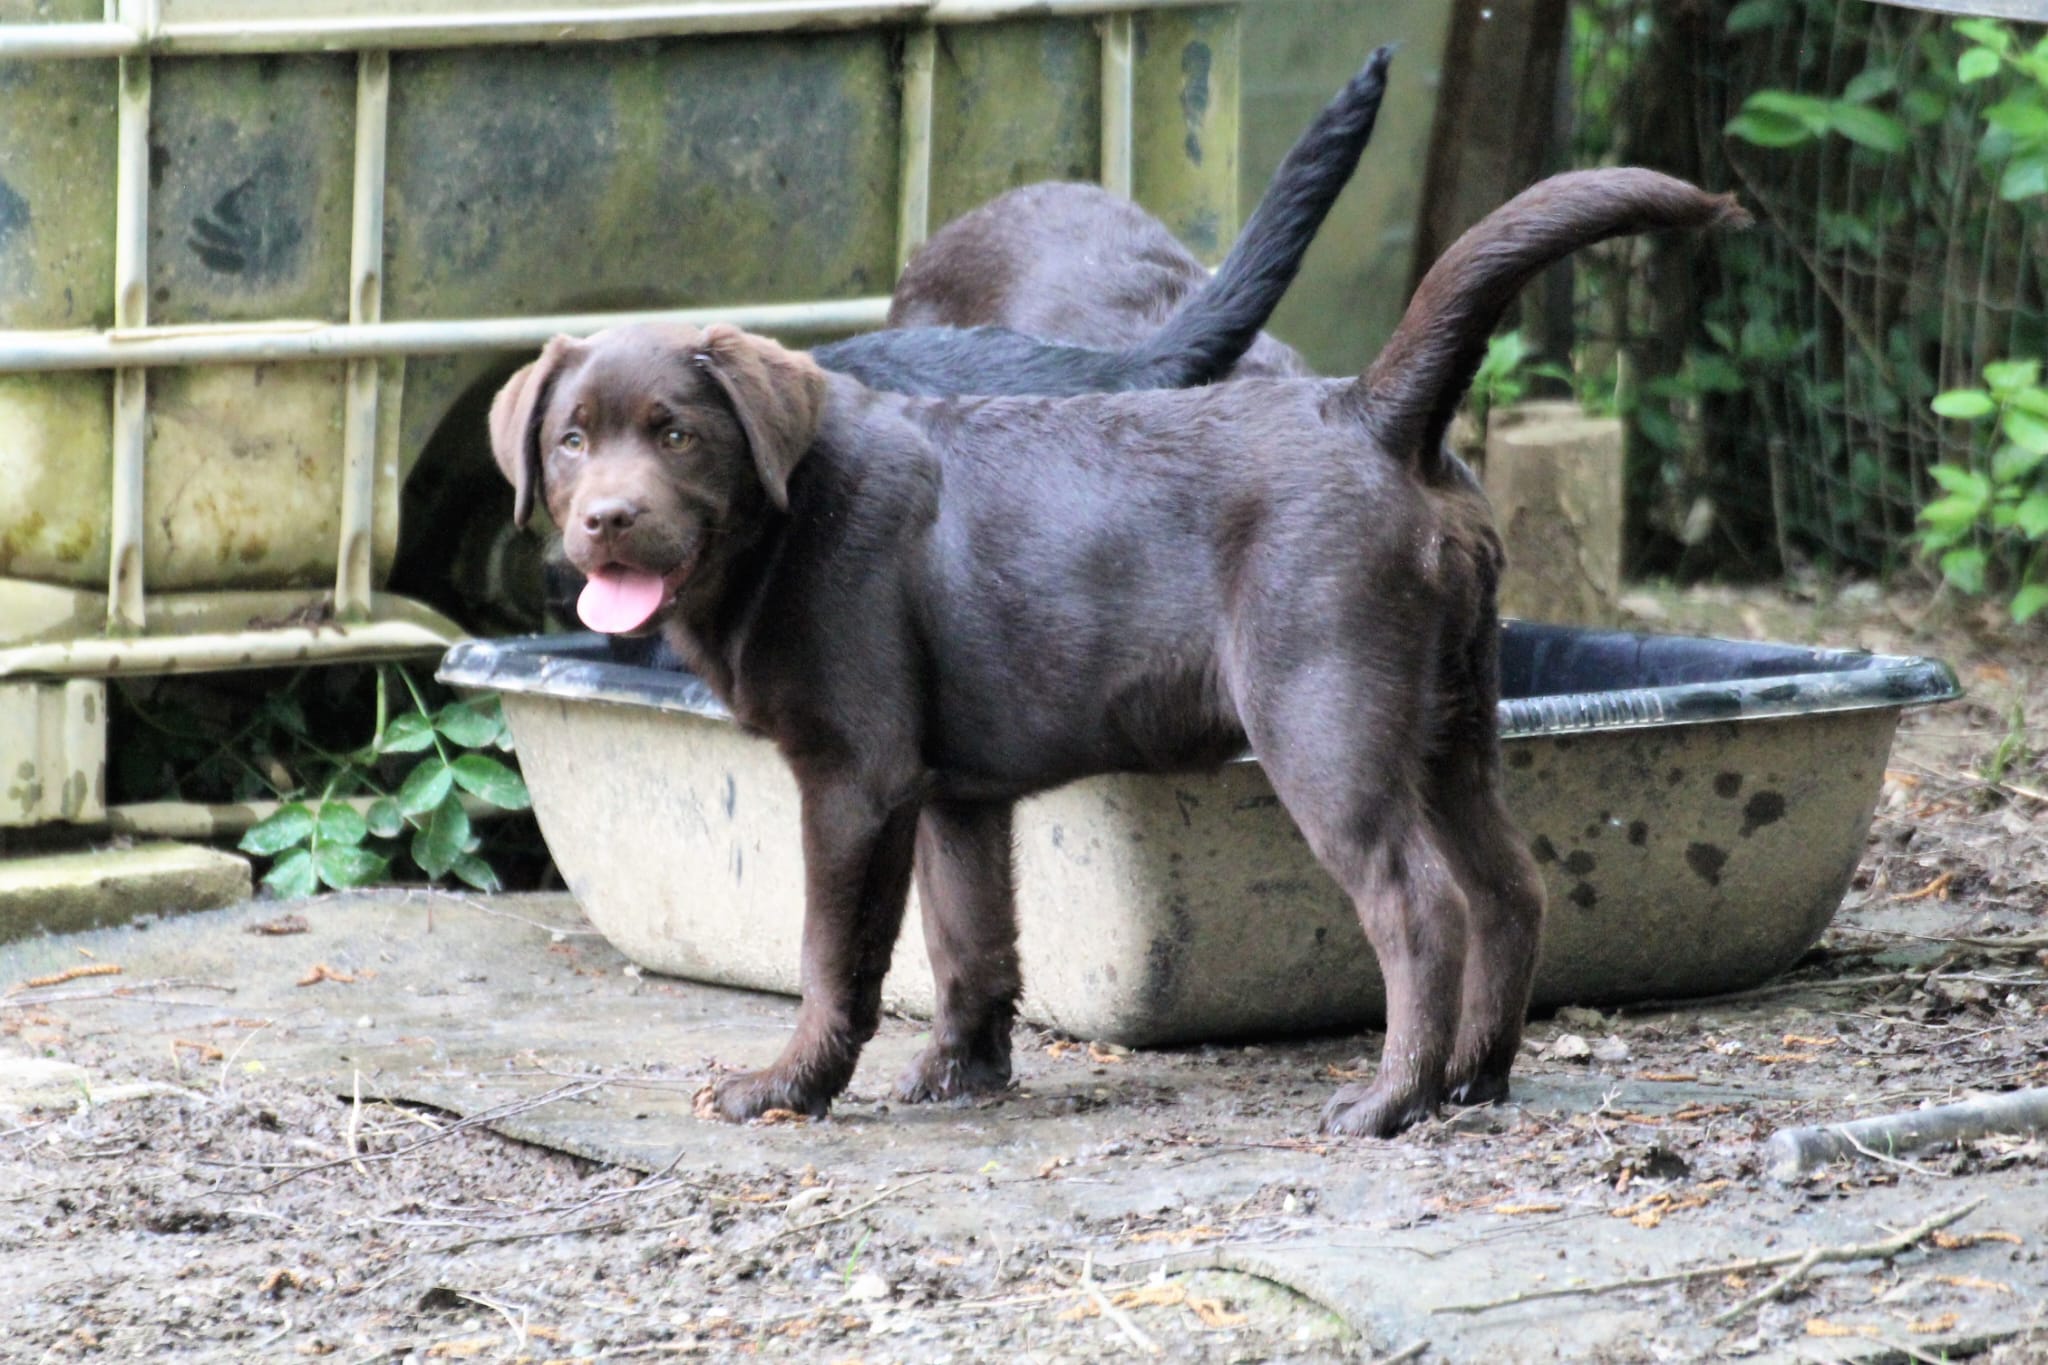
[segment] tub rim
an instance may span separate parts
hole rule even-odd
[[[1544,644],[1642,650],[1694,644],[1752,666],[1783,662],[1789,671],[1762,676],[1502,698],[1498,712],[1502,740],[1922,706],[1957,699],[1964,693],[1952,668],[1940,659],[1695,636],[1509,621],[1502,622],[1504,643],[1540,647]],[[446,685],[649,709],[732,723],[733,717],[702,680],[689,673],[622,663],[592,656],[603,648],[604,637],[588,632],[459,641],[446,652],[434,676]]]

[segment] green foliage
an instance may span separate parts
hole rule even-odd
[[[1903,150],[1911,137],[1905,121],[1870,106],[1868,101],[1886,90],[1883,81],[1871,80],[1858,87],[1851,82],[1857,96],[1831,100],[1772,89],[1751,94],[1726,129],[1729,135],[1766,148],[1792,148],[1832,132],[1856,143],[1886,154]]]
[[[1751,93],[1724,130],[1731,137],[1762,148],[1796,148],[1832,133],[1886,157],[1904,151],[1911,140],[1911,127],[1940,121],[1957,94],[1938,70],[1927,72],[1923,84],[1901,90],[1896,72],[1875,65],[1849,80],[1840,98],[1831,99],[1783,90],[1762,90]],[[1998,196],[2012,202],[2048,193],[2048,38],[2031,46],[2019,43],[2009,28],[1992,20],[1962,20],[1953,25],[1953,33],[1971,43],[1953,62],[1954,86],[1972,86],[2005,75],[2012,85],[2005,98],[1983,110],[1985,128],[1979,150],[1979,163],[1998,172]],[[1727,22],[1730,33],[1742,32],[1760,11],[1739,4]],[[1768,0],[1774,17],[1785,8],[1782,0]],[[1879,108],[1880,101],[1894,104],[1896,113]]]
[[[506,811],[528,808],[528,791],[516,770],[493,752],[511,751],[510,734],[495,696],[430,708],[406,670],[393,664],[376,671],[376,729],[366,744],[342,753],[322,753],[325,775],[287,794],[295,798],[248,831],[239,845],[244,851],[273,860],[263,882],[281,897],[300,898],[323,888],[346,889],[387,879],[395,861],[404,856],[431,880],[452,876],[480,890],[496,890],[500,879],[485,857],[462,799],[466,795]],[[389,715],[389,678],[402,681],[411,708]],[[354,798],[373,797],[362,810]]]
[[[1724,129],[1732,141],[1779,152],[1837,137],[1853,145],[1846,164],[1851,177],[1861,168],[1875,193],[1857,198],[1852,212],[1821,219],[1821,245],[1845,260],[1878,262],[1902,246],[1938,257],[1951,243],[1926,231],[1927,205],[2021,203],[2048,198],[2048,37],[2028,43],[2008,24],[1981,19],[1959,21],[1924,34],[1912,60],[1873,65],[1848,81],[1838,99],[1767,89],[1751,93]],[[1925,470],[1939,494],[1919,508],[1914,544],[1955,588],[1970,594],[2009,593],[2012,617],[2022,622],[2048,607],[2048,396],[2034,360],[1984,364],[1983,385],[1934,393],[1941,366],[1928,363],[1950,322],[1936,310],[1893,318],[1885,335],[1860,334],[1841,366],[1871,408],[1896,430],[1910,425],[1912,410],[1924,403],[1940,418],[1974,424],[1967,460],[1936,463]],[[1896,500],[1898,477],[1858,452],[1848,499],[1838,514],[1859,518],[1863,493]],[[1938,158],[1903,157],[1917,130],[1940,128],[1974,141],[1975,156],[1955,165]],[[1727,18],[1730,34],[1790,15],[1798,0],[1745,0]],[[1826,412],[1842,395],[1815,386],[1797,400]],[[2003,345],[2026,344],[2016,332]]]
[[[1944,494],[1921,509],[1918,539],[1923,552],[1935,558],[1946,580],[1971,595],[1985,592],[1996,569],[2001,582],[2011,587],[2010,611],[2015,621],[2024,622],[2048,607],[2048,387],[2044,387],[2038,361],[1999,362],[1984,367],[1984,387],[1953,390],[1939,395],[1931,405],[1938,416],[1974,424],[1970,464],[1941,463],[1928,471]]]
[[[1954,24],[1955,32],[1974,43],[1956,59],[1956,81],[1970,86],[2004,76],[2011,81],[2006,97],[1983,111],[1986,128],[1980,148],[1980,163],[1999,167],[1998,195],[2011,203],[2048,194],[2048,37],[2031,45],[2020,43],[2010,28],[1991,20],[1965,20]]]
[[[1531,349],[1521,332],[1495,334],[1489,341],[1488,348],[1469,390],[1470,411],[1483,434],[1492,410],[1521,401],[1526,394],[1531,380],[1546,377],[1569,381],[1570,374],[1554,363],[1533,361]]]

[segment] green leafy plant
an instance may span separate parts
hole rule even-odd
[[[2024,622],[2048,606],[2048,393],[2037,361],[2008,361],[1984,367],[1984,386],[1945,391],[1933,401],[1933,410],[1942,417],[1971,422],[1978,428],[1971,464],[1941,463],[1929,470],[1945,494],[1922,509],[1919,541],[1924,552],[1935,556],[1945,579],[1971,595],[1985,592],[1995,566],[2004,565],[2013,590],[2010,609],[2014,621]]]
[[[1905,121],[1873,107],[1871,101],[1892,89],[1891,72],[1872,69],[1853,79],[1842,98],[1830,99],[1779,90],[1753,92],[1725,129],[1729,134],[1761,147],[1788,148],[1832,132],[1880,153],[1901,151],[1911,138]]]
[[[430,707],[408,673],[395,664],[376,670],[376,729],[367,744],[346,753],[327,754],[325,779],[304,785],[295,798],[249,830],[239,844],[244,851],[273,859],[263,883],[282,897],[306,897],[320,888],[345,889],[384,880],[402,853],[431,881],[450,876],[481,890],[497,890],[500,878],[480,853],[465,796],[506,811],[529,806],[527,788],[516,770],[491,752],[512,750],[509,731],[495,696]],[[389,679],[402,681],[411,708],[390,714]]]
[[[1532,380],[1547,377],[1569,382],[1570,374],[1556,363],[1532,361],[1532,350],[1520,331],[1499,333],[1489,340],[1487,351],[1470,387],[1468,400],[1473,418],[1483,435],[1492,410],[1519,402],[1525,396]]]
[[[1982,111],[1987,128],[1980,149],[1980,162],[1999,167],[1998,195],[2011,203],[2048,194],[2048,36],[2030,45],[2023,44],[2009,27],[1991,20],[1962,20],[1954,25],[1955,31],[1973,43],[1956,59],[1957,82],[1967,85],[1989,80],[2003,73],[2013,78],[2004,98]]]
[[[1832,99],[1778,90],[1755,91],[1725,127],[1731,139],[1770,149],[1792,148],[1833,136],[1852,142],[1849,167],[1880,168],[1852,213],[1823,214],[1817,222],[1821,247],[1839,260],[1876,262],[1885,254],[1887,236],[1930,203],[2019,203],[2048,197],[2048,36],[2027,43],[2006,23],[1974,18],[1923,38],[1910,80],[1876,58]],[[2048,606],[2048,394],[2034,360],[2003,360],[1983,365],[1984,386],[1936,393],[1944,366],[1927,361],[1928,350],[1947,341],[1946,314],[1896,315],[1882,335],[1858,334],[1842,365],[1874,420],[1899,430],[1913,408],[1978,425],[1967,461],[1945,460],[1925,468],[1940,495],[1919,507],[1911,543],[1934,560],[1946,582],[1971,595],[2009,591],[2013,619],[2023,622]],[[1851,524],[1899,496],[1907,479],[1858,445],[1834,510]],[[1974,140],[1977,179],[1967,186],[1969,163],[1900,157],[1918,130],[1940,126]],[[1795,0],[1742,0],[1726,21],[1731,34],[1790,17]],[[1823,410],[1840,406],[1842,392],[1814,390],[1803,398]],[[1836,436],[1836,424],[1822,423],[1817,432],[1823,444]],[[2003,344],[2025,346],[2024,333]],[[1922,235],[1926,250],[1942,245]]]

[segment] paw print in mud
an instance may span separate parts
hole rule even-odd
[[[206,212],[193,220],[188,244],[204,265],[217,273],[264,279],[282,274],[303,233],[287,206],[288,180],[281,162],[268,162],[218,197]]]

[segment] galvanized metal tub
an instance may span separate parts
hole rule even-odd
[[[1717,993],[1756,984],[1789,966],[1821,935],[1857,867],[1901,708],[1959,696],[1953,672],[1929,659],[1513,623],[1504,627],[1502,720],[1507,798],[1547,878],[1551,906],[1536,987],[1537,1007]],[[1209,773],[1097,777],[1030,799],[1019,808],[1017,842],[1025,1017],[1081,1036],[1138,1044],[1358,1026],[1380,1018],[1383,987],[1351,906],[1317,864],[1250,756]],[[597,636],[461,643],[443,661],[444,682],[501,691],[543,831],[567,883],[596,926],[635,962],[664,973],[787,994],[796,992],[803,891],[795,787],[773,747],[742,734],[700,681],[686,675],[608,662]],[[914,905],[888,981],[893,1005],[928,1014],[931,986]]]

